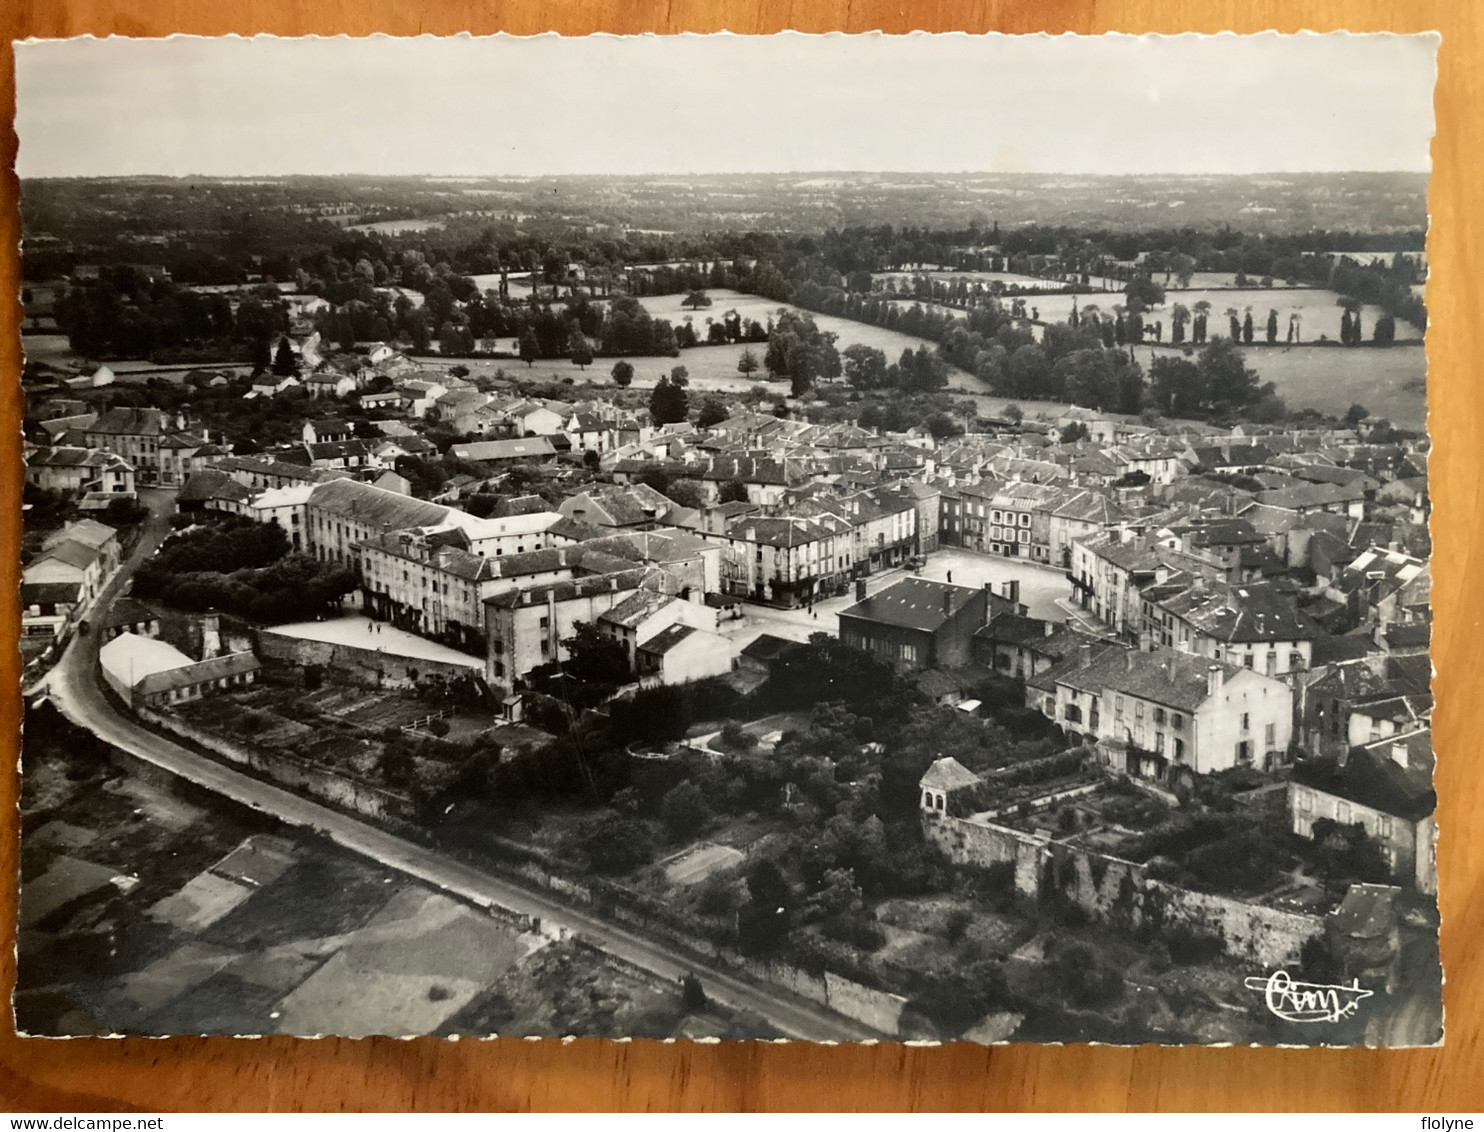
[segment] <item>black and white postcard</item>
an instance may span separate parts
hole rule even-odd
[[[25,419],[20,649],[25,666],[18,1028],[29,1035],[281,1034],[1422,1046],[1442,1041],[1433,778],[1425,281],[1435,36],[788,36],[73,39],[17,43]]]

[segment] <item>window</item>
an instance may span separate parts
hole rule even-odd
[[[903,644],[901,647],[901,655],[903,660],[914,664],[918,658],[917,647],[912,644]]]
[[[1136,720],[1143,720],[1145,713],[1145,706],[1144,702],[1140,700],[1136,700],[1134,705],[1135,709],[1134,713]]]
[[[1174,741],[1174,753],[1176,762],[1183,761],[1185,749],[1185,745],[1182,739],[1176,738]]]
[[[1030,514],[1021,514],[1019,517],[1019,525],[1023,527],[1030,527]]]
[[[1156,706],[1153,710],[1153,720],[1156,725],[1163,725],[1166,721],[1166,714],[1164,709]]]
[[[1253,669],[1254,665],[1254,659],[1252,654],[1249,653],[1244,655],[1243,662],[1244,667],[1248,669]]]
[[[1115,698],[1114,709],[1116,718],[1122,716],[1124,705],[1124,697],[1118,694]]]
[[[1273,723],[1268,723],[1265,727],[1265,741],[1266,747],[1270,750],[1274,748],[1276,739],[1276,725]]]
[[[1074,703],[1070,703],[1065,706],[1064,713],[1064,718],[1069,721],[1074,722],[1081,722],[1082,718],[1081,708]]]
[[[1313,804],[1313,794],[1308,788],[1298,788],[1296,791],[1296,801],[1297,807],[1300,813],[1311,813]]]
[[[1388,815],[1380,815],[1378,822],[1378,828],[1377,832],[1379,836],[1386,839],[1391,839],[1393,832],[1393,823],[1392,818]]]
[[[1171,725],[1177,730],[1183,729],[1184,724],[1184,720],[1182,715],[1178,713],[1172,713],[1171,718]]]
[[[1347,824],[1351,823],[1352,813],[1350,804],[1346,801],[1340,801],[1336,807],[1336,821],[1342,824]]]
[[[1250,717],[1249,713],[1243,713],[1240,720],[1242,733],[1245,733],[1250,730]]]
[[[1156,732],[1155,737],[1154,745],[1156,753],[1163,754],[1165,747],[1165,736],[1163,732]]]

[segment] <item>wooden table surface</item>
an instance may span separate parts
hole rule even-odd
[[[1481,228],[1484,224],[1484,78],[1480,50],[1481,6],[1469,0],[1373,0],[1369,2],[1114,0],[943,0],[917,4],[879,0],[599,0],[438,3],[431,0],[3,0],[0,19],[6,39],[81,35],[254,34],[588,33],[829,31],[1179,32],[1337,30],[1442,31],[1430,205],[1429,355],[1433,499],[1437,771],[1447,1023],[1445,1048],[1421,1051],[1062,1047],[715,1045],[652,1042],[225,1039],[20,1040],[7,1011],[0,1040],[0,1109],[52,1112],[75,1110],[973,1109],[1370,1110],[1479,1111],[1484,1105],[1480,1023],[1484,973],[1484,840],[1473,828],[1484,805],[1477,704],[1484,700],[1484,637],[1479,596],[1484,579],[1480,487],[1484,471],[1484,379],[1481,375]],[[0,323],[1,412],[13,423],[20,418],[16,242],[15,136],[9,120],[0,141],[6,170],[0,214]],[[18,735],[17,654],[7,638],[0,674],[7,733]],[[6,435],[3,498],[20,500],[19,432]],[[16,561],[3,553],[5,634],[18,624]],[[14,821],[0,842],[0,877],[16,875]],[[14,814],[17,777],[0,774],[0,812]],[[13,936],[0,947],[0,975],[8,991],[14,982]],[[0,74],[6,106],[13,105],[14,55],[7,48]],[[0,884],[0,924],[15,924],[14,887]],[[18,508],[5,512],[6,546],[19,542]]]

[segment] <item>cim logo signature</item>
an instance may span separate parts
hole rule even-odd
[[[1316,984],[1294,981],[1286,971],[1278,970],[1266,978],[1247,977],[1243,984],[1249,989],[1262,992],[1269,1010],[1277,1017],[1296,1023],[1334,1023],[1356,1014],[1362,1001],[1375,992],[1361,987],[1356,979],[1347,985]]]

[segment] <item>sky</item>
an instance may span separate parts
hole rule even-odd
[[[1429,169],[1436,36],[1343,35],[1171,37],[787,35],[775,36],[388,38],[206,38],[32,40],[16,44],[19,176],[368,174],[499,175],[854,171],[1227,174]]]

